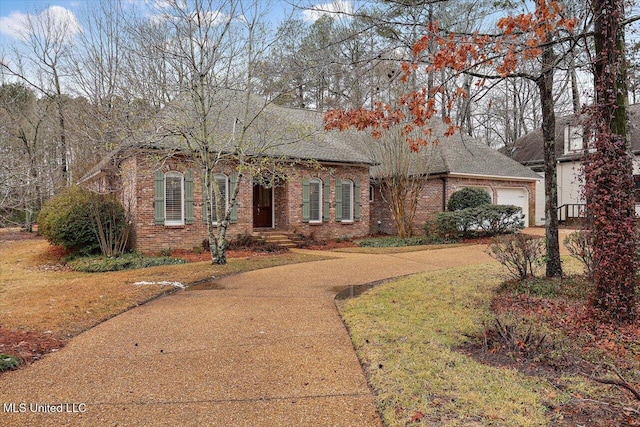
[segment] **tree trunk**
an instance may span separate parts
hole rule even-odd
[[[546,277],[562,277],[562,270],[559,243],[557,207],[558,209],[557,184],[557,170],[555,132],[556,122],[555,117],[553,91],[553,66],[555,58],[551,45],[547,45],[542,54],[542,74],[536,82],[539,89],[542,111],[542,127],[544,143],[545,196],[545,224],[546,258]]]
[[[606,316],[604,320],[627,322],[633,322],[637,317],[636,275],[637,267],[637,232],[635,222],[635,213],[632,156],[627,136],[627,96],[624,48],[624,29],[621,24],[624,19],[624,5],[622,0],[594,0],[594,28],[595,50],[594,75],[596,100],[590,120],[591,127],[595,133],[595,150],[585,167],[587,210],[592,218],[592,228],[594,260],[593,278],[595,286],[592,305]]]

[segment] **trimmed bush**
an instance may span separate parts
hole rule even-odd
[[[447,210],[451,212],[465,209],[478,207],[487,204],[491,204],[492,202],[491,196],[484,190],[477,188],[464,188],[457,191],[451,195],[447,204]]]
[[[72,252],[95,253],[99,248],[99,244],[91,218],[91,207],[92,193],[78,187],[70,187],[47,201],[40,212],[38,219],[39,232],[52,244],[59,245]]]
[[[487,249],[487,253],[494,258],[504,266],[512,277],[516,279],[525,279],[531,277],[535,277],[535,273],[542,263],[544,252],[544,245],[543,240],[536,237],[525,235],[521,233],[505,236],[497,236]]]
[[[458,228],[457,216],[450,213],[441,213],[436,215],[433,219],[427,221],[425,225],[425,234],[432,238],[436,238],[454,240],[458,240],[464,237],[464,233]]]
[[[120,204],[111,197],[97,194],[76,186],[65,189],[58,195],[48,200],[43,207],[38,217],[39,232],[52,244],[59,245],[74,253],[90,254],[99,252],[101,247],[98,232],[96,217],[101,218],[103,227],[112,229],[121,227],[126,223],[124,210]]]
[[[485,204],[474,208],[468,208],[451,212],[444,212],[437,214],[434,222],[428,222],[425,228],[427,232],[443,238],[456,239],[468,237],[479,237],[513,233],[524,228],[524,216],[521,208],[511,205],[499,205]]]

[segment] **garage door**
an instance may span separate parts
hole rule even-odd
[[[498,188],[497,191],[497,204],[508,205],[514,205],[522,208],[524,216],[524,222],[525,226],[529,226],[529,208],[528,193],[525,188]]]

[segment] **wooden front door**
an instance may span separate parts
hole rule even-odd
[[[253,189],[253,227],[273,227],[272,216],[272,206],[273,201],[271,188],[266,188],[258,184],[254,184]]]

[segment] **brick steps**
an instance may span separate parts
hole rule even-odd
[[[278,246],[291,248],[298,247],[298,243],[300,242],[301,238],[298,234],[290,233],[279,231],[258,231],[253,233],[253,235],[262,239],[268,243],[274,244]]]

